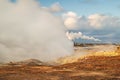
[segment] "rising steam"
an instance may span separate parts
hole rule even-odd
[[[51,13],[40,6],[35,1],[31,0],[19,0],[15,3],[8,2],[7,0],[0,0],[0,62],[16,61],[26,59],[33,58],[38,59],[43,61],[47,61],[52,60],[71,54],[73,50],[72,42],[67,39],[65,31],[67,31],[66,30],[63,23],[61,19],[55,16]]]
[[[95,41],[102,41],[100,40],[95,38],[91,36],[88,36],[84,35],[80,32],[76,33],[78,32],[73,33],[75,32],[66,32],[66,34],[69,40],[80,39],[78,38],[82,39]]]

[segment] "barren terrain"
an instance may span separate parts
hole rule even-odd
[[[46,65],[48,64],[38,65],[34,63],[37,62],[35,61],[40,62],[36,60],[33,60],[28,63],[25,63],[25,65],[18,64],[20,65],[12,64],[13,63],[6,65],[0,66],[0,80],[120,80],[120,57],[119,55],[109,56],[99,56],[91,55],[84,58],[80,58],[76,61],[71,63],[69,63],[58,65]]]

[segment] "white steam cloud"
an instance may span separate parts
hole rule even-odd
[[[49,11],[45,10],[44,8],[40,6],[33,0],[18,0],[17,3],[11,3],[6,0],[0,0],[0,62],[4,62],[21,60],[25,59],[34,58],[44,61],[54,60],[55,59],[71,54],[73,50],[73,44],[66,36],[66,32],[65,34],[66,29],[64,26],[64,24],[61,19],[55,16]]]
[[[68,39],[72,40],[81,38],[79,39],[91,40],[96,41],[100,41],[102,40],[96,39],[96,38],[84,35],[80,32],[77,33],[76,31],[76,33],[72,32],[66,32],[66,34],[68,38]]]

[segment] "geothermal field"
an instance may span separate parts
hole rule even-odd
[[[120,0],[0,0],[0,80],[120,80],[120,13]]]
[[[53,62],[43,62],[39,60],[35,59],[31,59],[15,62],[4,63],[2,64],[1,62],[0,71],[0,80],[120,80],[120,45],[104,44],[95,45],[91,44],[83,44],[81,45],[76,45],[74,48],[74,54],[71,55],[66,57],[62,57]],[[81,53],[84,53],[84,55],[82,54],[81,56]]]

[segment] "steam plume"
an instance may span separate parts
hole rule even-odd
[[[9,2],[6,0],[0,0],[0,41],[0,62],[14,61],[32,58],[38,59],[43,61],[47,61],[52,60],[71,54],[73,49],[72,42],[68,40],[65,34],[66,34],[65,32],[66,30],[63,23],[61,19],[55,16],[51,13],[40,6],[34,1],[32,0],[18,0],[17,3],[13,3]]]
[[[84,35],[80,32],[76,33],[72,32],[67,32],[66,34],[68,38],[68,39],[72,40],[80,38],[82,39],[89,40],[98,41],[102,41],[93,37],[91,37]]]

